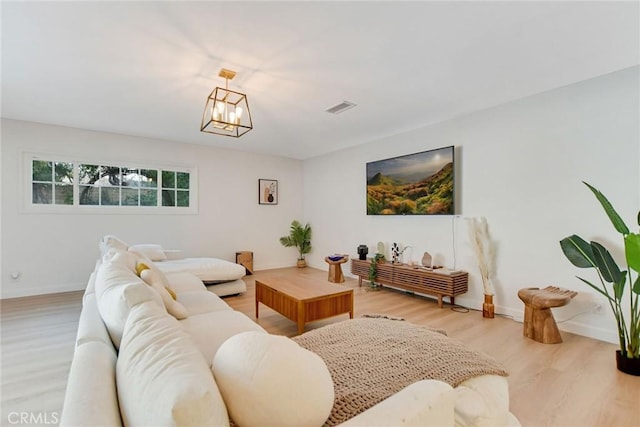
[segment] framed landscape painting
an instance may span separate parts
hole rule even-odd
[[[366,167],[367,189],[367,215],[455,215],[454,196],[454,146],[441,148],[367,163]]]
[[[270,205],[278,205],[278,181],[269,179],[259,179],[259,204]]]

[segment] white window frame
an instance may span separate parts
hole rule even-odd
[[[109,158],[100,160],[74,157],[72,156],[30,152],[23,152],[22,171],[22,179],[18,179],[19,191],[23,198],[21,211],[25,213],[34,213],[99,214],[198,214],[198,166],[190,166],[152,162],[144,162]],[[158,193],[157,201],[158,205],[154,206],[92,205],[80,205],[79,194],[80,186],[78,168],[79,164],[116,166],[143,169],[154,169],[158,171],[157,189]],[[34,160],[44,161],[74,163],[73,193],[74,205],[39,204],[33,203],[32,166]],[[167,206],[162,206],[162,170],[169,171],[189,173],[189,207]]]

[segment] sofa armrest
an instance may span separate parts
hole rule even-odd
[[[412,384],[369,409],[339,425],[343,427],[375,427],[404,426],[409,427],[454,426],[454,401],[455,395],[452,387],[444,382],[433,380],[423,380]]]
[[[115,375],[117,359],[116,353],[113,347],[98,341],[91,341],[78,346],[75,350],[69,374],[60,422],[60,427],[91,426],[122,426],[117,393]]]

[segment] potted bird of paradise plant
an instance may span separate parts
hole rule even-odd
[[[593,193],[602,206],[617,232],[623,236],[626,267],[621,269],[606,248],[601,244],[594,241],[588,242],[576,235],[568,236],[560,241],[560,245],[564,254],[573,265],[580,268],[594,268],[597,272],[599,284],[579,277],[581,281],[605,297],[615,317],[620,348],[617,352],[617,367],[620,371],[633,375],[640,376],[640,307],[639,303],[640,289],[640,233],[632,233],[625,223],[609,201],[601,192],[589,184],[583,182]],[[640,227],[640,212],[638,212],[637,222]],[[629,307],[624,307],[627,302]]]

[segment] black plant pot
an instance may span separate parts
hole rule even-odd
[[[640,376],[640,358],[631,358],[623,357],[620,350],[616,350],[616,357],[617,369],[627,374],[636,376]]]

